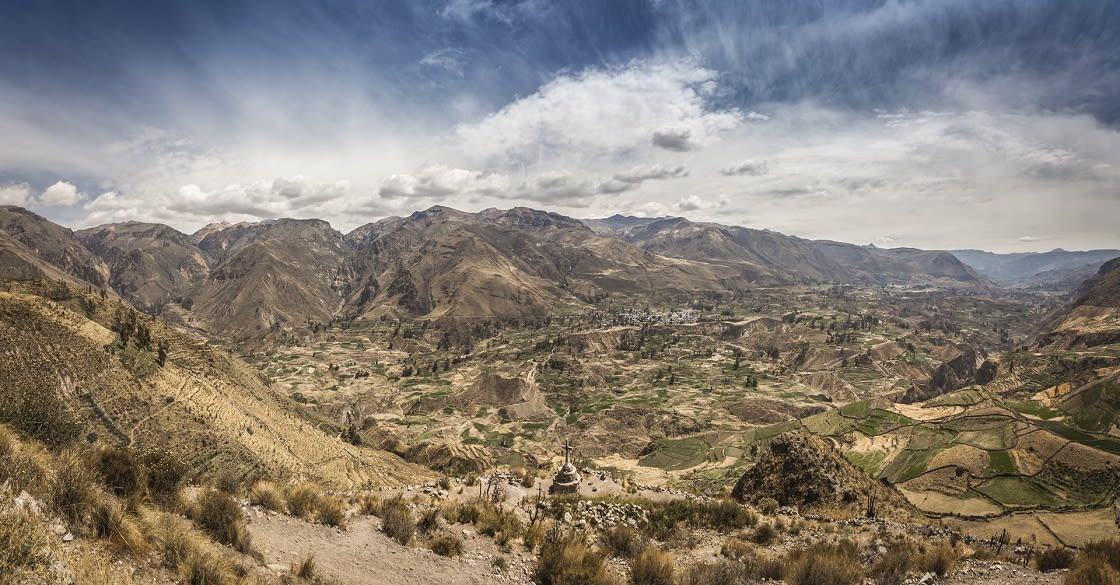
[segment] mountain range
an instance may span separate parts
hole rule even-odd
[[[805,283],[922,284],[940,281],[963,287],[988,287],[988,280],[950,253],[903,248],[889,249],[794,237],[775,232],[672,218],[614,217],[583,221],[554,213],[526,208],[469,213],[438,206],[403,217],[387,217],[344,234],[321,220],[276,219],[256,223],[214,224],[188,235],[165,225],[134,222],[110,224],[74,232],[20,207],[0,206],[0,277],[62,278],[115,293],[137,307],[220,337],[237,340],[258,339],[279,328],[352,316],[409,316],[436,319],[447,316],[526,317],[579,308],[610,295],[675,295]]]

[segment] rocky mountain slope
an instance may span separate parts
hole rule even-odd
[[[666,218],[644,221],[616,216],[605,220],[596,220],[590,224],[600,230],[612,233],[651,252],[677,258],[716,263],[793,282],[800,281],[847,283],[907,283],[926,280],[943,279],[964,283],[980,283],[982,278],[947,252],[901,248],[887,249],[820,240],[807,240],[770,231],[707,223],[693,222],[683,218]]]
[[[109,286],[110,274],[109,266],[79,242],[72,231],[23,208],[12,206],[0,206],[0,230],[21,243],[45,262],[74,277],[100,288]]]
[[[1083,251],[1067,251],[1060,248],[1048,252],[1038,253],[1019,253],[999,254],[977,250],[952,250],[951,254],[979,273],[1001,284],[1013,284],[1018,283],[1031,284],[1064,283],[1087,271],[1091,274],[1103,263],[1114,258],[1120,257],[1120,250],[1111,249]]]

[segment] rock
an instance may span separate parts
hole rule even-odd
[[[918,580],[918,585],[925,585],[929,584],[933,582],[935,578],[935,574],[931,572],[927,572]]]
[[[70,542],[74,540],[75,538],[73,534],[69,532],[66,532],[66,534],[62,536],[63,543],[64,542]]]

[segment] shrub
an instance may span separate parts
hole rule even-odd
[[[553,528],[545,537],[532,577],[537,585],[606,585],[614,582],[607,572],[604,556],[591,550],[576,533],[565,531],[559,528]]]
[[[681,579],[681,585],[753,585],[753,581],[742,563],[729,560],[722,560],[711,563],[698,563],[690,566]]]
[[[876,580],[877,585],[902,585],[907,575],[914,563],[911,548],[905,545],[894,545],[888,552],[872,569],[872,573]]]
[[[286,495],[288,509],[292,515],[298,517],[306,519],[311,519],[319,505],[319,500],[324,496],[318,487],[311,484],[302,484],[304,485],[295,486],[288,489]]]
[[[333,496],[325,496],[320,498],[318,502],[316,518],[318,522],[326,525],[342,529],[346,529],[346,512],[344,503],[341,498]]]
[[[1087,556],[1073,567],[1064,580],[1064,585],[1120,585],[1120,572],[1111,566],[1107,560],[1095,556],[1091,557]]]
[[[107,488],[119,497],[127,497],[141,492],[145,482],[141,465],[131,450],[125,447],[104,447],[97,452],[93,459],[94,466]]]
[[[83,524],[99,498],[96,473],[89,468],[85,458],[76,452],[70,451],[63,454],[48,481],[48,501],[52,508],[56,512],[72,526]]]
[[[463,544],[461,539],[453,535],[444,535],[436,538],[431,541],[430,546],[431,550],[437,554],[446,557],[456,557],[462,555],[463,551]]]
[[[177,456],[165,449],[153,448],[142,450],[138,453],[138,459],[142,467],[146,485],[149,493],[155,500],[166,503],[172,500],[178,495],[178,491],[187,471],[187,465]]]
[[[52,559],[48,546],[47,536],[31,512],[24,510],[8,510],[0,514],[0,582],[11,583],[38,582],[50,576]],[[0,506],[7,503],[0,501]]]
[[[241,487],[243,479],[241,475],[231,470],[226,470],[219,473],[214,479],[214,486],[220,491],[232,494],[238,492]]]
[[[1098,558],[1108,563],[1115,571],[1120,571],[1120,538],[1116,538],[1099,541],[1089,542],[1084,549],[1084,555],[1088,558]]]
[[[791,585],[857,585],[863,581],[863,569],[854,555],[854,546],[838,545],[818,545],[791,555],[790,559],[791,563],[787,572],[786,581]]]
[[[140,557],[147,553],[148,546],[144,536],[134,520],[128,516],[123,508],[115,498],[101,497],[94,504],[91,509],[91,527],[96,537],[108,539],[118,549],[127,551],[136,557]]]
[[[365,515],[380,515],[382,504],[381,498],[375,495],[366,493],[362,495],[358,501],[358,505],[359,513]]]
[[[671,555],[658,549],[651,547],[646,549],[630,562],[631,580],[632,585],[674,585],[674,562]]]
[[[756,528],[752,536],[752,540],[757,544],[764,546],[772,545],[778,538],[778,532],[771,523],[763,523]]]
[[[953,548],[946,544],[939,544],[928,549],[918,560],[918,567],[921,572],[931,572],[935,574],[939,577],[944,577],[953,567],[957,559],[957,555]]]
[[[758,510],[764,514],[769,515],[774,515],[779,507],[779,503],[776,499],[769,497],[762,497],[757,504]]]
[[[520,520],[513,511],[495,505],[483,504],[475,524],[480,534],[494,537],[498,544],[504,545],[521,534],[523,526]]]
[[[219,554],[201,549],[195,549],[190,551],[186,558],[176,566],[181,578],[190,585],[227,585],[232,582],[233,567],[229,561]]]
[[[297,578],[308,580],[313,580],[316,576],[317,568],[313,553],[311,553],[301,559],[299,563],[292,566],[291,571]]]
[[[384,502],[382,509],[382,531],[402,545],[407,545],[411,540],[417,528],[411,512],[402,498],[398,497]]]
[[[1073,551],[1064,547],[1051,547],[1041,552],[1037,557],[1037,567],[1040,572],[1047,572],[1072,567],[1075,557],[1075,555]]]
[[[626,525],[619,525],[601,532],[600,540],[606,549],[614,556],[624,558],[633,558],[639,555],[646,547],[646,543],[640,532],[634,528]]]
[[[272,511],[281,512],[285,512],[285,504],[283,495],[279,488],[275,483],[265,480],[258,480],[251,488],[248,495],[250,503]]]
[[[757,516],[751,509],[729,500],[723,500],[708,502],[701,502],[686,500],[675,500],[656,506],[650,513],[647,529],[654,538],[664,541],[674,536],[679,529],[687,525],[699,528],[710,528],[723,532],[727,532],[757,525]]]
[[[231,546],[243,553],[253,553],[251,537],[245,526],[245,517],[239,505],[227,493],[216,491],[205,491],[200,496],[191,517],[198,526],[207,532],[217,541]]]

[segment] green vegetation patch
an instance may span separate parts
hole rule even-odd
[[[1006,507],[1016,508],[1055,507],[1061,505],[1051,492],[1027,478],[1019,477],[999,477],[990,480],[975,489],[981,493],[988,496]]]
[[[1089,431],[1106,433],[1115,424],[1120,413],[1120,385],[1112,381],[1104,381],[1083,390],[1060,405],[1061,409],[1070,414],[1074,422],[1077,426]]]
[[[886,478],[893,483],[897,484],[919,476],[927,471],[929,463],[940,449],[936,448],[920,451],[905,450],[898,454],[882,472],[882,477]]]
[[[848,404],[840,408],[840,412],[845,416],[859,419],[863,419],[870,415],[871,411],[870,401],[865,400]]]
[[[1013,475],[1019,473],[1008,451],[1002,450],[989,451],[990,462],[987,472],[987,476],[1004,475]]]
[[[1026,415],[1045,420],[1049,420],[1057,417],[1062,416],[1062,412],[1058,410],[1043,406],[1037,402],[1028,400],[1029,401],[1006,401],[1007,406],[1016,412]]]
[[[1010,423],[1005,426],[980,430],[963,431],[958,434],[954,442],[992,451],[1005,450],[1013,447],[1016,439],[1014,429]]]
[[[926,406],[972,406],[980,403],[989,398],[988,394],[976,389],[966,389],[939,396],[932,399],[926,402]]]
[[[639,466],[658,468],[670,471],[687,469],[708,461],[707,453],[712,446],[701,438],[684,438],[682,439],[662,440],[657,442],[658,446],[655,451],[639,460]]]
[[[901,427],[910,426],[914,424],[913,420],[903,415],[886,410],[880,409],[874,409],[869,416],[860,422],[857,427],[858,430],[868,436],[876,436]]]
[[[1107,436],[1090,433],[1059,421],[1038,421],[1039,425],[1059,436],[1105,452],[1120,455],[1120,440]]]
[[[825,412],[808,417],[802,420],[803,424],[808,431],[814,434],[824,436],[836,436],[845,434],[855,429],[858,423],[849,418],[845,417],[837,410],[832,409]]]
[[[844,456],[849,462],[863,470],[871,476],[876,478],[880,473],[887,454],[883,451],[876,450],[869,452],[862,452],[848,451],[844,453]]]

